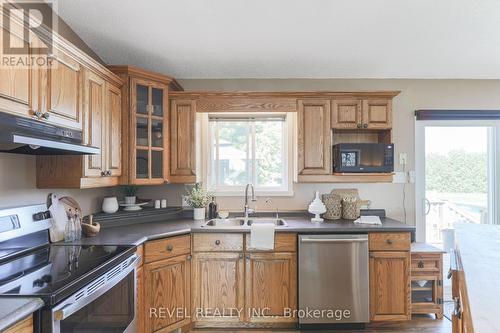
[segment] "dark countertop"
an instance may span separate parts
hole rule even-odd
[[[14,298],[0,297],[0,332],[20,321],[42,307],[43,307],[44,303],[41,299],[37,298]]]
[[[191,219],[180,218],[178,219],[173,219],[162,222],[150,222],[130,224],[104,228],[100,232],[96,237],[83,239],[73,244],[92,245],[140,245],[146,241],[195,232],[251,232],[249,227],[226,228],[218,227],[203,227],[205,222],[195,221]],[[403,223],[389,218],[381,218],[383,225],[366,225],[356,224],[351,221],[345,220],[328,221],[321,223],[312,223],[308,217],[287,217],[284,213],[279,217],[284,219],[289,227],[277,227],[275,232],[316,233],[356,233],[379,232],[397,232],[405,231],[415,233],[415,227]]]
[[[465,277],[468,297],[472,319],[473,328],[475,332],[500,332],[500,320],[498,306],[498,301],[500,298],[500,285],[498,284],[500,273],[500,226],[496,225],[456,224],[455,227],[457,248],[458,248]]]

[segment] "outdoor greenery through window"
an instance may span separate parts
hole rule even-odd
[[[286,191],[288,180],[286,161],[286,122],[285,116],[221,117],[210,116],[209,121],[210,152],[209,181],[210,190],[219,192],[226,191],[239,190],[249,183],[253,183],[257,190],[266,191]]]

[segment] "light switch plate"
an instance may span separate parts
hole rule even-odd
[[[408,157],[407,153],[403,153],[405,152],[399,154],[399,161],[400,165],[407,165],[408,161]]]

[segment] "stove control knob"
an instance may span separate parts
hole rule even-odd
[[[42,279],[38,279],[34,281],[33,282],[33,286],[36,287],[43,287],[45,283]]]
[[[51,283],[52,281],[52,276],[50,275],[46,275],[42,276],[41,280],[46,283]]]

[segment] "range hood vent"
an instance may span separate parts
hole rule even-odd
[[[0,112],[0,152],[34,155],[87,155],[100,154],[100,149],[82,144],[82,132],[70,129],[60,127],[38,121],[10,115]]]

